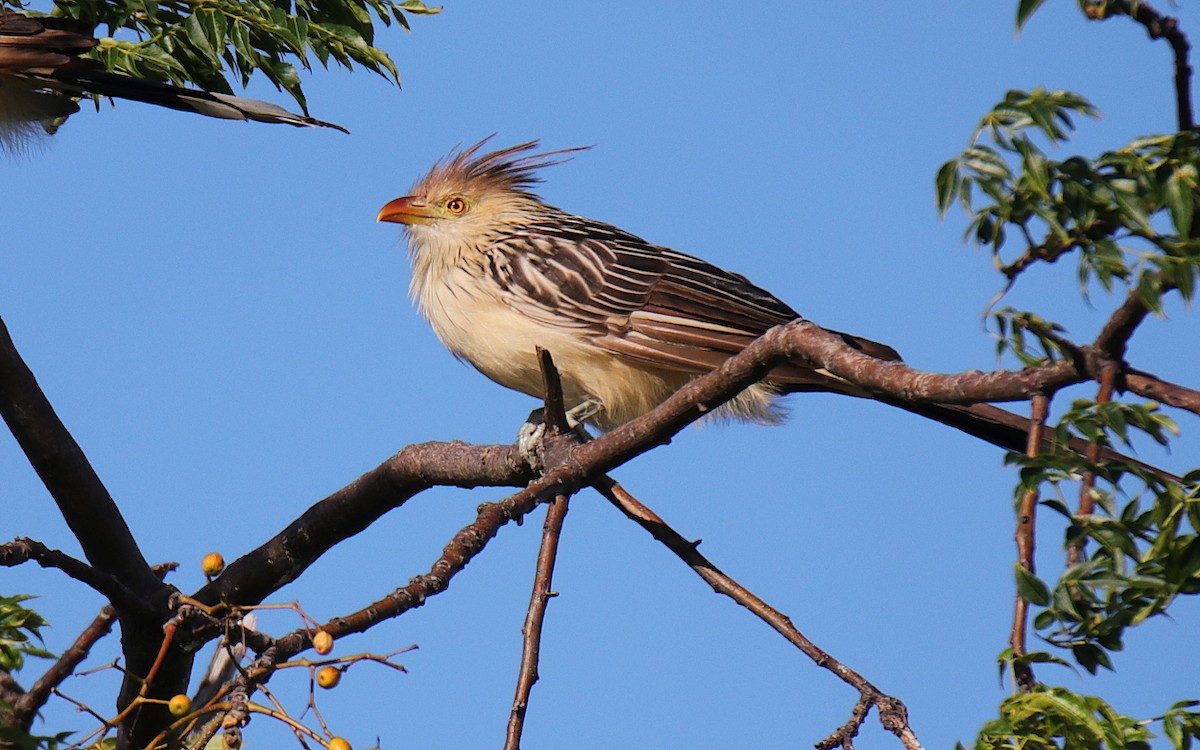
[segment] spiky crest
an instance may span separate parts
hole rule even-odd
[[[492,134],[465,150],[458,150],[439,161],[413,188],[413,194],[442,195],[459,191],[488,192],[495,190],[520,193],[532,197],[537,197],[532,188],[543,180],[536,174],[540,169],[569,161],[569,158],[554,158],[591,148],[587,146],[570,148],[541,153],[533,153],[541,143],[537,139],[477,156],[478,152],[496,135]]]

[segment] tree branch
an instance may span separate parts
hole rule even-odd
[[[1139,370],[1129,369],[1124,374],[1124,385],[1128,390],[1141,396],[1161,402],[1177,408],[1183,409],[1200,416],[1200,392],[1186,387],[1171,383]]]
[[[762,343],[764,354],[770,355],[777,351],[785,357],[795,357],[827,370],[863,388],[909,403],[968,404],[1025,400],[1035,393],[1052,391],[1089,379],[1086,370],[1081,372],[1074,363],[1059,362],[1041,367],[1011,371],[1003,370],[988,372],[973,371],[956,374],[938,374],[917,370],[902,362],[881,360],[862,353],[846,344],[841,338],[807,321],[797,321],[771,330],[746,350]]]
[[[1138,289],[1134,288],[1130,290],[1121,306],[1115,310],[1092,344],[1091,349],[1105,359],[1123,360],[1128,342],[1137,328],[1144,320],[1150,311],[1143,301]],[[1160,277],[1163,293],[1175,289],[1174,285]],[[1098,370],[1091,373],[1092,378],[1098,380],[1101,374]],[[1088,363],[1091,368],[1096,369],[1096,363]]]
[[[559,495],[548,504],[529,607],[525,622],[522,628],[523,642],[522,654],[514,700],[507,728],[504,750],[519,750],[526,712],[532,688],[539,678],[538,670],[542,629],[549,600],[556,595],[552,590],[553,573],[559,540],[569,505],[569,498],[565,495]]]
[[[1013,624],[1010,642],[1014,659],[1014,675],[1018,688],[1027,693],[1034,688],[1035,680],[1031,667],[1023,658],[1028,654],[1026,645],[1029,603],[1019,590],[1015,599]],[[1031,574],[1035,572],[1034,558],[1036,516],[1038,490],[1031,486],[1023,495],[1018,511],[1018,525],[1015,535],[1019,565]],[[1042,438],[1049,407],[1049,397],[1037,394],[1032,401],[1032,427],[1029,435],[1027,457],[1034,458],[1041,452]]]
[[[1095,491],[1096,477],[1095,472],[1087,472],[1082,479],[1080,489],[1080,499],[1076,514],[1083,516],[1092,514],[1095,509]],[[1101,404],[1110,403],[1114,391],[1117,369],[1116,363],[1108,363],[1101,378],[1095,402]],[[1082,562],[1085,546],[1085,538],[1080,538],[1068,547],[1066,561],[1068,568]],[[1091,464],[1098,464],[1101,454],[1101,445],[1094,441],[1088,447],[1086,457]]]
[[[54,663],[13,706],[13,715],[16,725],[24,731],[28,731],[37,713],[45,704],[54,690],[66,679],[72,675],[75,669],[89,654],[92,646],[111,631],[115,620],[115,609],[106,605],[69,648],[61,654]]]
[[[476,446],[454,442],[421,444],[407,447],[349,485],[318,502],[266,543],[230,564],[221,575],[194,594],[195,599],[210,606],[220,603],[245,606],[257,604],[299,575],[332,546],[362,531],[385,513],[402,505],[417,493],[434,486],[454,486],[468,488],[483,486],[522,486],[535,476],[510,446]]]
[[[17,350],[4,323],[0,319],[0,414],[48,491],[94,570],[115,580],[131,594],[111,600],[122,625],[122,649],[128,666],[117,700],[118,709],[127,708],[140,691],[139,675],[145,675],[156,657],[163,622],[168,615],[167,603],[174,589],[160,580],[146,561],[123,516],[76,441],[62,423]],[[163,670],[163,684],[168,691],[186,682],[191,661],[190,655],[182,654]],[[137,742],[126,735],[127,727],[121,726],[121,743]],[[165,707],[150,705],[146,711],[166,715]],[[134,609],[129,606],[132,601],[140,602]]]
[[[79,446],[58,417],[16,348],[4,323],[0,319],[0,412],[15,438],[52,497],[92,566],[117,579],[141,595],[152,592],[165,599],[170,591],[152,572],[118,508]]]
[[[542,630],[549,600],[556,595],[551,591],[558,546],[569,505],[569,498],[566,494],[555,497],[548,505],[527,614],[522,630],[522,653],[513,703],[506,731],[505,750],[519,750],[525,717],[532,688],[539,678],[538,670]],[[544,387],[544,437],[548,433],[552,438],[570,431],[566,413],[561,381],[550,352],[539,347],[537,351],[539,357]]]
[[[44,568],[52,568],[60,570],[70,577],[90,587],[118,606],[145,617],[154,617],[154,611],[145,605],[137,596],[111,575],[101,572],[79,560],[58,550],[49,548],[41,542],[27,538],[20,538],[0,546],[0,566],[12,567],[31,560]]]
[[[691,542],[679,534],[650,509],[641,503],[611,478],[604,476],[593,481],[592,486],[628,518],[643,528],[684,562],[717,593],[727,596],[766,623],[808,657],[818,666],[828,670],[860,693],[860,705],[864,702],[879,708],[881,721],[887,729],[897,736],[908,750],[918,750],[922,747],[908,724],[906,709],[900,701],[883,693],[861,675],[826,652],[802,634],[787,616],[772,607],[722,571],[698,551],[698,542]],[[840,744],[850,750],[847,744],[867,714],[856,706],[851,723],[857,722],[852,732],[843,727],[817,747],[827,750]]]
[[[1164,37],[1172,47],[1175,72],[1174,81],[1177,110],[1178,130],[1187,130],[1194,127],[1190,88],[1191,68],[1189,61],[1190,43],[1179,26],[1177,18],[1162,15],[1144,0],[1133,2],[1126,0],[1107,0],[1106,2],[1092,3],[1086,9],[1088,17],[1097,20],[1103,20],[1116,15],[1127,15],[1145,28],[1150,38],[1156,40]]]

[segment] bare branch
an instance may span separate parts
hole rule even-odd
[[[558,546],[569,505],[569,495],[556,496],[548,505],[536,567],[530,602],[522,631],[522,653],[514,699],[506,731],[505,750],[518,750],[531,691],[539,676],[538,671],[542,630],[549,600],[556,595],[551,591]],[[565,411],[565,405],[560,377],[549,351],[538,348],[545,393],[543,414],[545,432],[554,437],[567,433],[570,429]]]
[[[1124,385],[1128,390],[1146,398],[1148,398],[1200,415],[1200,391],[1195,390],[1166,381],[1144,372],[1130,369],[1124,373]]]
[[[118,707],[128,707],[140,691],[135,675],[147,673],[155,654],[172,587],[163,583],[149,566],[120,511],[76,441],[62,423],[17,350],[4,323],[0,319],[0,414],[48,491],[92,567],[132,593],[129,597],[110,598],[122,623],[122,646],[128,669],[117,700]],[[170,688],[186,683],[191,657],[182,654],[164,669],[164,684]],[[165,707],[150,706],[147,711],[165,714]],[[126,609],[135,600],[141,604],[135,609]]]
[[[1094,341],[1092,347],[1102,358],[1120,360],[1125,356],[1128,341],[1150,311],[1143,301],[1138,289],[1134,288],[1130,290],[1125,300],[1110,317]],[[1162,289],[1164,293],[1175,287],[1162,279]],[[1092,372],[1093,379],[1099,379],[1100,372]]]
[[[1095,507],[1095,491],[1096,474],[1088,471],[1081,480],[1080,497],[1077,514],[1083,516],[1093,514]],[[1117,369],[1116,363],[1107,363],[1101,378],[1096,398],[1098,404],[1110,403],[1114,391]],[[1085,540],[1081,538],[1070,545],[1067,551],[1066,563],[1068,567],[1078,564],[1083,560]],[[1086,456],[1090,464],[1097,464],[1101,456],[1101,445],[1097,442],[1092,442],[1087,451]]]
[[[531,691],[539,676],[539,668],[541,635],[548,602],[555,594],[552,590],[552,580],[558,545],[569,502],[568,496],[560,495],[548,504],[541,545],[539,551],[532,593],[526,619],[522,628],[523,646],[516,690],[506,733],[505,750],[518,750]]]
[[[1089,4],[1086,9],[1089,18],[1103,20],[1113,16],[1122,15],[1128,16],[1144,27],[1151,39],[1165,38],[1172,47],[1175,72],[1174,80],[1177,109],[1177,121],[1179,130],[1188,130],[1195,126],[1192,109],[1190,82],[1192,70],[1189,62],[1190,44],[1175,17],[1162,15],[1144,0],[1133,2],[1126,0],[1109,0],[1105,2]]]
[[[1026,640],[1027,636],[1029,601],[1018,591],[1015,598],[1013,627],[1010,641],[1014,658],[1014,674],[1018,688],[1026,692],[1033,689],[1035,681],[1031,666],[1021,658],[1028,654]],[[1036,488],[1030,488],[1024,494],[1018,510],[1018,525],[1015,535],[1019,565],[1031,573],[1035,572],[1034,560],[1036,515],[1038,492]],[[1032,422],[1026,455],[1032,459],[1041,452],[1042,438],[1049,407],[1049,397],[1039,394],[1032,399]]]
[[[858,673],[823,650],[801,633],[787,616],[772,607],[723,572],[698,551],[698,542],[691,542],[679,534],[649,508],[640,502],[609,477],[603,475],[591,485],[622,512],[675,554],[718,593],[729,597],[765,622],[819,666],[830,671],[840,679],[859,691],[861,697],[850,723],[860,723],[866,714],[858,708],[864,701],[879,708],[881,720],[886,728],[898,737],[908,750],[919,750],[921,746],[908,724],[906,711],[900,701],[883,693]],[[857,731],[843,733],[845,726],[832,736],[838,740],[824,747],[831,748],[854,736]]]
[[[111,631],[115,620],[115,612],[112,606],[105,606],[69,648],[61,654],[54,663],[13,706],[13,715],[16,725],[25,731],[29,730],[37,713],[45,704],[54,690],[73,673],[75,669],[89,654],[92,646]]]
[[[72,578],[90,587],[117,605],[131,612],[152,617],[154,612],[149,608],[118,580],[59,550],[49,548],[41,542],[27,538],[20,538],[0,546],[0,566],[12,567],[31,560],[44,568],[52,568],[60,570]]]
[[[141,594],[155,592],[164,600],[170,591],[152,572],[118,508],[81,449],[58,417],[16,348],[4,323],[0,319],[0,413],[28,459],[52,497],[92,566]]]
[[[210,606],[219,603],[247,606],[256,604],[298,576],[332,546],[362,531],[385,513],[402,505],[417,493],[434,486],[454,486],[468,488],[483,486],[522,486],[535,476],[510,446],[476,446],[455,442],[408,446],[376,468],[314,505],[265,544],[230,564],[221,575],[194,594],[194,598]]]

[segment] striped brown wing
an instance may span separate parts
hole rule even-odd
[[[669,370],[698,373],[712,370],[770,328],[800,317],[792,308],[743,277],[686,254],[649,243],[617,228],[557,211],[545,221],[525,226],[493,243],[489,254],[490,272],[508,294],[513,309],[548,325],[572,328],[622,358]],[[795,387],[827,385],[830,378],[800,365],[785,365],[773,372],[770,380]],[[848,342],[878,357],[899,358],[890,348],[847,336]]]

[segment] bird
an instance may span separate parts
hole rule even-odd
[[[326,127],[345,131],[341,126],[291,112],[275,104],[254,99],[188,88],[111,72],[97,60],[80,57],[100,44],[87,27],[74,19],[51,17],[35,17],[0,6],[0,146],[12,152],[42,132],[53,134],[62,120],[79,111],[78,98],[89,94],[132,100],[222,119],[249,120],[305,127]]]
[[[565,404],[596,429],[610,430],[648,412],[693,379],[714,369],[773,327],[802,318],[793,308],[745,277],[688,254],[657,244],[610,224],[569,213],[545,202],[534,190],[541,181],[540,170],[567,160],[578,148],[540,153],[538,140],[483,153],[491,137],[451,153],[414,184],[408,195],[386,202],[376,220],[404,225],[412,268],[410,296],[448,350],[498,384],[540,399],[545,396],[537,348],[549,350],[560,376]],[[877,400],[935,420],[1012,451],[1025,452],[1031,421],[990,404],[959,405],[908,402],[865,390],[847,380],[807,363],[788,361],[714,411],[711,418],[776,425],[784,418],[779,397],[794,392],[830,392]],[[862,353],[887,362],[902,359],[892,347],[861,337],[826,329]],[[1077,440],[1070,448],[1082,453],[1088,444]]]

